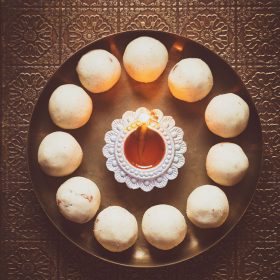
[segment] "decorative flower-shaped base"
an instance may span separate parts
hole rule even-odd
[[[181,128],[175,126],[175,120],[170,116],[164,116],[160,110],[156,109],[150,111],[142,106],[134,112],[132,111],[128,111],[123,114],[122,119],[117,119],[112,122],[112,130],[108,131],[105,136],[105,140],[106,144],[103,148],[103,154],[107,159],[106,165],[109,170],[114,172],[116,181],[126,184],[130,189],[137,189],[139,188],[146,192],[151,191],[154,187],[161,188],[165,187],[169,180],[175,179],[178,175],[178,168],[181,168],[185,162],[184,154],[187,149],[186,143],[182,140],[184,134]],[[157,132],[163,139],[165,146],[165,153],[159,164],[151,168],[145,169],[137,168],[128,161],[125,155],[124,148],[124,144],[128,136],[141,125],[141,116],[144,114],[149,114],[153,119],[149,124],[149,128]]]

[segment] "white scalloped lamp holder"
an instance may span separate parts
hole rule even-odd
[[[143,107],[136,109],[136,112],[130,111],[125,112],[121,119],[115,119],[112,123],[112,129],[105,134],[105,140],[106,144],[103,148],[103,155],[107,158],[106,165],[107,169],[114,172],[114,175],[117,182],[126,184],[130,189],[137,189],[139,188],[146,192],[151,191],[154,187],[161,188],[165,187],[169,180],[175,179],[178,175],[178,169],[182,167],[185,163],[185,159],[184,154],[187,150],[187,146],[183,139],[184,133],[182,129],[175,126],[175,120],[170,116],[164,116],[162,112],[158,109],[149,110]],[[160,163],[152,168],[146,169],[141,169],[134,166],[126,159],[124,151],[124,144],[128,136],[142,124],[141,117],[144,114],[151,116],[152,120],[149,124],[149,128],[157,132],[162,138],[165,144],[165,153]]]

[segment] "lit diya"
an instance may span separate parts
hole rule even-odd
[[[136,110],[136,112],[128,111],[123,114],[122,119],[117,119],[112,122],[112,130],[108,131],[105,136],[105,140],[106,144],[103,149],[103,153],[107,160],[106,165],[109,170],[114,172],[116,180],[121,183],[125,183],[130,188],[135,189],[140,188],[145,191],[149,191],[156,187],[161,188],[166,186],[168,181],[175,179],[178,175],[178,168],[181,168],[185,162],[184,154],[187,149],[186,143],[182,140],[184,134],[181,128],[176,127],[174,119],[170,116],[164,116],[160,110],[156,109],[151,110],[141,107]]]

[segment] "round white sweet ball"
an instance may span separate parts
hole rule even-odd
[[[249,118],[249,108],[246,102],[241,98],[237,95],[232,93],[229,93],[216,96],[210,101],[206,109],[205,114],[205,120],[208,127],[210,131],[219,136],[226,138],[233,137],[237,136],[243,132],[247,126]]]
[[[82,56],[78,63],[76,70],[80,80],[81,84],[88,90],[93,93],[99,93],[107,91],[115,85],[119,79],[121,74],[121,67],[119,62],[117,58],[112,54],[105,50],[101,49],[97,49],[89,52]]]
[[[64,84],[55,89],[50,98],[48,107],[50,116],[53,122],[58,126],[64,129],[75,129],[80,127],[87,123],[92,113],[92,100],[84,90],[80,87],[73,84]]]
[[[200,59],[196,58],[186,58],[178,62],[172,69],[169,74],[168,79],[168,85],[170,90],[174,97],[181,100],[189,102],[195,102],[200,100],[207,96],[211,90],[213,86],[213,78],[212,73],[210,69],[206,63]]]
[[[99,208],[101,199],[100,192],[96,184],[92,181],[84,177],[78,177],[73,177],[64,182],[58,189],[56,195],[56,200],[60,213],[67,219],[73,222],[80,223],[86,223],[94,217],[96,213]]]
[[[222,225],[226,220],[228,216],[229,212],[229,205],[227,197],[223,191],[217,187],[212,185],[205,185],[198,187],[192,191],[187,200],[187,204],[186,209],[187,216],[192,223],[201,228],[216,228]]]
[[[136,242],[138,235],[138,227],[136,219],[129,211],[119,206],[110,206],[99,213],[97,217],[95,222],[93,231],[95,237],[100,244],[106,249],[112,252],[120,252],[125,250],[132,246]]]
[[[224,186],[232,186],[240,182],[245,175],[247,171],[249,166],[249,162],[247,156],[239,145],[233,143],[223,142],[224,143],[219,143],[211,147],[207,155],[206,162],[206,168],[208,176],[215,182]]]
[[[158,40],[151,37],[143,36],[135,39],[128,44],[126,48],[123,56],[123,60],[124,66],[128,74],[135,80],[141,82],[147,83],[155,81],[163,72],[167,64],[168,60],[168,52],[165,46]]]
[[[51,176],[55,176],[59,177],[68,175],[75,171],[79,166],[82,160],[83,154],[82,150],[79,144],[72,135],[69,134],[69,133],[57,131],[47,135],[40,144],[38,151],[38,161],[41,168],[45,173]]]
[[[164,250],[168,250],[173,248],[180,244],[184,239],[186,235],[187,231],[187,225],[184,217],[180,211],[176,208],[170,205],[161,204],[150,207],[144,214],[142,221],[142,230],[146,239],[150,244],[159,249]]]

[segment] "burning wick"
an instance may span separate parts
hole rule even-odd
[[[142,113],[139,117],[139,121],[143,124],[140,126],[139,141],[139,145],[138,154],[140,159],[141,159],[143,154],[144,154],[145,144],[145,136],[147,132],[149,123],[151,118],[149,113]]]

